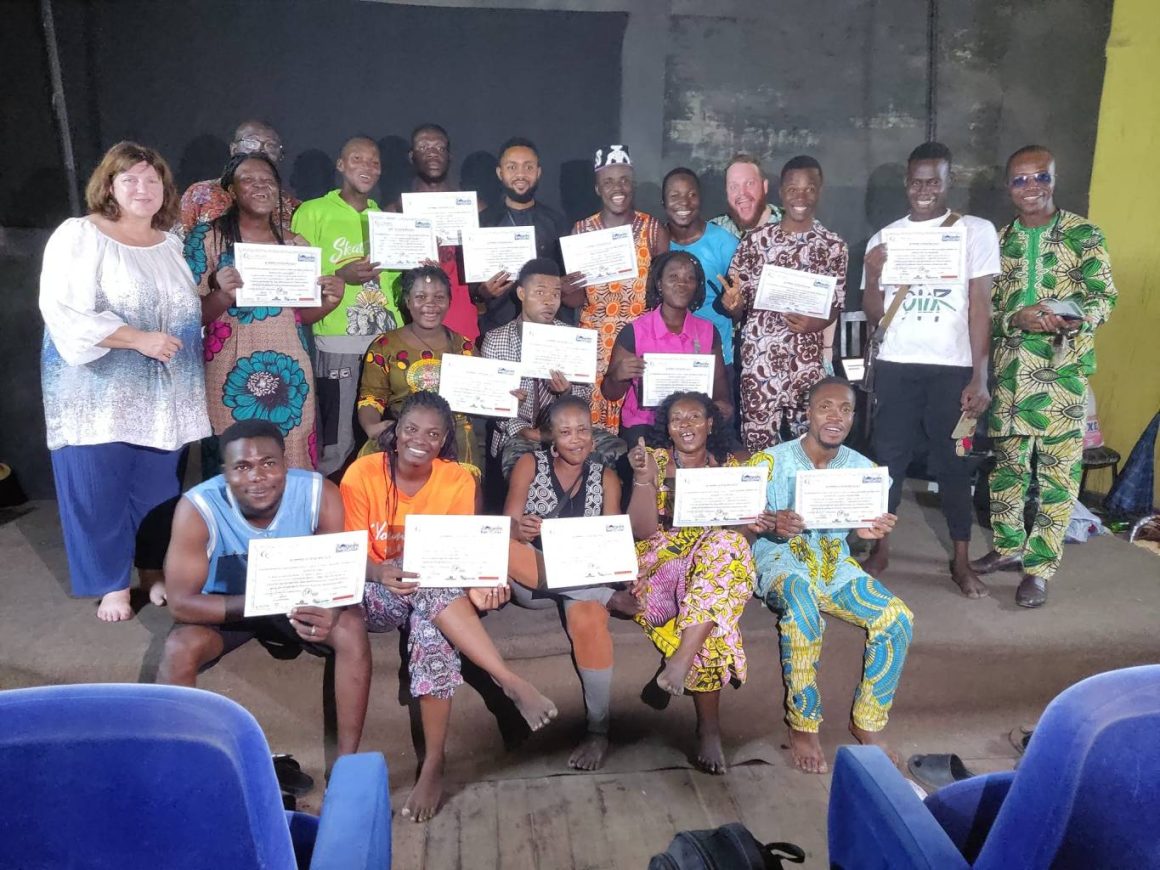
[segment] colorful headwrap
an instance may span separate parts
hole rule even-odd
[[[594,161],[594,170],[598,171],[604,168],[617,165],[631,166],[632,162],[628,151],[623,145],[615,144],[609,146],[607,150],[601,148],[596,150]]]

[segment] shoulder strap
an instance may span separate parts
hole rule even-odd
[[[880,342],[899,308],[911,290],[911,285],[902,285],[897,290],[891,303],[876,329],[875,338]],[[941,228],[951,227],[961,219],[961,214],[951,211],[940,225]]]

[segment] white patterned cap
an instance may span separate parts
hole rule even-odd
[[[606,150],[602,148],[596,150],[594,161],[594,170],[597,171],[614,165],[631,166],[632,162],[628,151],[622,144],[612,144]]]

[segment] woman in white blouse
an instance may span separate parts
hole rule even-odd
[[[121,142],[108,151],[86,185],[87,217],[67,219],[51,236],[44,253],[38,302],[46,325],[41,362],[46,424],[73,592],[77,596],[102,596],[96,615],[107,622],[132,618],[129,594],[137,528],[150,509],[180,494],[177,466],[182,446],[209,435],[202,358],[200,303],[178,239],[167,232],[178,214],[178,198],[169,167],[156,151],[131,142]]]

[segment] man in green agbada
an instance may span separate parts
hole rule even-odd
[[[1064,535],[1081,480],[1086,388],[1089,376],[1095,371],[1094,331],[1108,319],[1117,297],[1103,235],[1099,228],[1081,216],[1054,206],[1055,160],[1042,146],[1028,146],[1015,152],[1007,161],[1007,186],[1018,217],[1000,231],[1001,271],[993,290],[993,370],[996,376],[989,426],[998,462],[990,477],[994,550],[972,565],[979,574],[1002,570],[1023,571],[1015,602],[1023,607],[1039,607],[1047,600],[1047,581],[1060,566]],[[1024,530],[1024,509],[1035,457],[1040,492],[1037,514],[1030,536]]]

